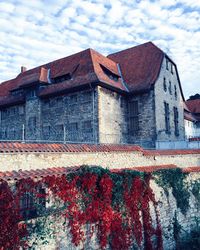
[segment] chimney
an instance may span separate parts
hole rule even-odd
[[[26,67],[22,66],[21,67],[21,73],[25,72],[27,69]]]

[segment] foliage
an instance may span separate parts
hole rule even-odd
[[[177,203],[177,207],[180,208],[181,212],[184,214],[186,213],[189,207],[189,199],[190,195],[186,181],[187,173],[183,173],[181,169],[180,168],[177,168],[173,169],[164,169],[157,171],[153,173],[154,178],[157,184],[162,187],[165,192],[165,193],[168,197],[170,188],[172,189],[172,193],[175,198]]]
[[[190,96],[188,100],[193,100],[200,99],[200,94],[196,93],[198,94],[192,95]]]
[[[8,249],[11,244],[17,249],[24,244],[24,237],[25,235],[27,240],[31,238],[31,234],[39,234],[42,242],[46,243],[46,240],[51,233],[48,229],[46,237],[44,231],[48,228],[46,224],[42,219],[46,220],[49,213],[48,209],[42,217],[34,221],[36,223],[30,223],[30,221],[20,222],[22,219],[16,214],[20,214],[19,204],[21,199],[26,192],[32,193],[36,197],[41,196],[38,192],[38,187],[45,186],[48,191],[45,195],[45,198],[55,199],[60,199],[60,204],[62,204],[60,214],[64,216],[68,222],[67,226],[69,227],[72,238],[72,243],[77,246],[85,242],[86,234],[85,226],[87,225],[87,238],[92,237],[95,231],[101,250],[108,247],[112,249],[129,249],[134,246],[140,247],[143,243],[146,249],[162,249],[162,234],[157,205],[154,194],[150,186],[151,174],[146,174],[135,171],[122,171],[112,172],[107,169],[99,167],[90,167],[84,166],[78,170],[66,175],[45,177],[38,181],[34,181],[28,178],[18,181],[15,186],[13,193],[10,188],[5,182],[6,188],[2,189],[5,196],[0,196],[0,204],[10,196],[10,203],[3,207],[3,211],[9,208],[14,221],[10,221],[2,214],[1,219],[2,231],[5,234],[0,234],[3,238],[2,243],[2,249]],[[156,221],[152,222],[150,211],[150,202],[153,206],[155,211]],[[19,224],[25,226],[26,230],[26,234],[20,238]],[[8,236],[10,228],[12,228],[14,237],[10,240]],[[57,212],[56,207],[51,213]],[[155,240],[158,242],[154,245]]]

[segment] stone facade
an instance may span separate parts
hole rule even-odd
[[[156,140],[161,141],[179,141],[184,140],[185,133],[184,128],[183,100],[182,97],[180,87],[177,70],[176,65],[166,57],[165,57],[162,64],[159,76],[155,85],[155,108],[156,136]],[[169,131],[166,131],[165,105],[165,103],[169,105]],[[175,131],[175,117],[174,108],[178,109],[177,110],[177,131]]]
[[[73,88],[72,80],[80,80],[72,75],[62,73],[59,77],[55,77],[49,80],[49,74],[50,70],[41,70],[41,74],[46,72],[47,76],[46,85],[40,79],[36,82],[28,83],[18,86],[16,91],[11,90],[8,98],[13,95],[17,95],[17,90],[24,93],[25,100],[24,104],[16,105],[14,103],[4,106],[0,105],[0,112],[1,116],[0,123],[0,140],[13,140],[57,142],[73,142],[102,143],[123,143],[138,144],[150,148],[156,148],[156,141],[184,141],[183,98],[176,66],[163,52],[164,57],[160,60],[161,64],[158,76],[154,82],[144,89],[137,92],[130,91],[123,80],[122,74],[116,64],[116,69],[112,66],[110,70],[101,65],[101,61],[99,62],[101,74],[112,82],[113,86],[104,84],[99,80],[93,84],[89,82],[82,87]],[[56,89],[69,84],[72,87],[59,92]],[[82,68],[77,66],[80,70],[84,70],[90,65],[82,65]],[[48,88],[54,89],[57,91],[48,93]],[[41,95],[41,91],[46,89],[47,93]],[[111,59],[100,58],[102,61]],[[83,72],[84,76],[87,72]]]

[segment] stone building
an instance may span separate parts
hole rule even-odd
[[[7,140],[74,142],[109,143],[124,143],[139,144],[146,147],[154,148],[157,141],[180,141],[184,139],[183,95],[176,64],[161,50],[152,43],[152,41],[144,44],[112,54],[106,57],[91,49],[84,50],[78,53],[46,64],[29,70],[22,66],[20,74],[14,79],[1,83],[0,88],[0,140]]]
[[[184,111],[184,117],[185,129],[185,133],[186,137],[190,139],[194,138],[200,138],[200,99],[197,99],[193,100],[188,100],[185,102]]]

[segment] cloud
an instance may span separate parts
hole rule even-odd
[[[151,0],[78,0],[74,1],[68,0],[36,0],[32,1],[22,0],[2,0],[0,4],[0,82],[15,77],[19,72],[21,64],[30,68],[60,58],[90,47],[106,55],[107,54],[133,46],[151,40],[171,57],[177,64],[184,92],[186,97],[194,93],[198,90],[199,82],[200,48],[200,2],[195,0],[159,0],[155,1]]]

